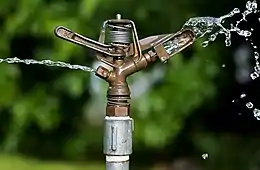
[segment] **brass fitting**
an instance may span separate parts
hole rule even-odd
[[[98,42],[85,37],[64,27],[60,26],[55,29],[55,34],[59,37],[73,43],[87,47],[97,52],[96,58],[112,68],[108,69],[100,65],[96,70],[95,74],[102,79],[107,81],[109,86],[107,92],[107,101],[106,116],[128,116],[130,107],[130,97],[131,93],[127,81],[127,77],[137,72],[146,68],[158,58],[163,62],[166,62],[169,58],[192,44],[195,40],[195,35],[193,31],[189,29],[184,29],[174,34],[170,34],[158,35],[145,38],[139,41],[134,23],[129,20],[121,19],[121,17],[117,17],[117,19],[109,20],[105,21],[103,25],[103,29],[101,30],[100,37]],[[111,42],[109,44],[105,44],[105,31],[108,27],[111,30],[110,35]],[[132,37],[129,36],[131,32]]]
[[[130,106],[115,106],[111,105],[110,107],[109,104],[106,108],[106,112],[107,114],[105,115],[110,116],[119,116],[117,117],[126,116],[130,116],[128,115],[130,112]]]

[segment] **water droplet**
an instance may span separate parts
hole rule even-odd
[[[249,11],[250,10],[252,9],[251,5],[252,7],[252,2],[251,1],[247,1],[246,3],[246,7]]]
[[[260,66],[258,65],[254,67],[255,72],[259,73],[260,71]]]
[[[260,75],[256,72],[254,72],[250,74],[251,79],[254,80],[258,78],[259,76]]]
[[[243,92],[240,96],[241,99],[247,96],[246,95],[245,93],[244,93]]]
[[[251,7],[252,5],[252,9],[255,10],[257,9],[257,5],[256,1],[253,1]]]
[[[217,36],[214,34],[210,35],[209,41],[210,40],[211,41],[215,41],[215,40]]]
[[[228,46],[232,45],[231,44],[231,40],[230,39],[226,39],[225,41],[225,45]]]
[[[240,34],[246,37],[248,37],[252,35],[253,34],[249,31],[244,31]]]
[[[255,117],[258,119],[256,120],[260,120],[260,110],[256,108],[253,110],[254,116]]]
[[[202,47],[207,47],[208,45],[208,41],[203,42],[202,45],[201,43]]]
[[[246,107],[250,109],[252,109],[254,106],[252,102],[248,102],[247,104],[246,102]]]
[[[203,155],[202,153],[202,157],[204,160],[208,158],[209,157],[208,153],[204,153]]]
[[[233,11],[233,13],[240,13],[240,12],[239,8],[235,8]]]

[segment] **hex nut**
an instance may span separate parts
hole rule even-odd
[[[107,106],[106,109],[106,115],[109,116],[128,116],[129,114],[129,106]]]

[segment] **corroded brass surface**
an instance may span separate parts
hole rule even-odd
[[[96,58],[112,68],[108,69],[100,65],[96,70],[95,74],[108,82],[107,101],[106,116],[128,116],[130,107],[130,97],[131,93],[127,81],[127,77],[137,72],[146,68],[158,58],[163,62],[165,62],[172,56],[181,51],[190,45],[195,41],[195,35],[192,30],[187,29],[181,30],[175,34],[165,34],[148,37],[139,41],[138,38],[134,22],[119,18],[105,21],[99,37],[99,41],[92,40],[72,31],[67,28],[60,26],[55,29],[55,34],[59,37],[70,42],[89,48],[97,52]],[[105,38],[105,29],[109,26],[114,29],[115,35],[113,35],[114,42],[105,45],[106,36]],[[118,32],[119,29],[126,30],[131,27],[131,37],[132,41],[130,44],[128,37],[120,37],[122,32]],[[175,43],[175,46],[171,50],[167,49],[170,43]],[[119,37],[116,37],[117,33]]]

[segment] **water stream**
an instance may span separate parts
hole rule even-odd
[[[225,35],[225,43],[226,47],[231,45],[231,33],[234,32],[243,37],[248,41],[251,38],[253,29],[249,30],[243,30],[239,28],[239,26],[243,21],[247,22],[246,18],[248,15],[258,13],[259,11],[257,8],[257,3],[255,0],[253,1],[247,1],[246,6],[246,10],[242,12],[237,8],[233,9],[230,13],[227,14],[217,18],[213,17],[198,17],[190,18],[183,26],[183,28],[191,28],[195,33],[198,39],[199,38],[206,36],[204,35],[210,34],[208,39],[202,43],[202,47],[207,47],[209,43],[215,41],[218,35],[222,34]],[[224,26],[225,20],[232,17],[237,14],[242,14],[242,18],[240,20],[236,21],[236,24],[230,24],[228,28]],[[254,45],[252,41],[251,41],[250,45],[251,44],[254,50],[254,54],[256,66],[255,71],[257,72],[253,74],[259,73],[260,69],[259,64],[258,58],[259,60],[259,54],[257,51],[257,46]],[[252,74],[250,78],[255,79],[256,76],[259,77],[259,75],[254,75]]]
[[[39,61],[32,59],[20,59],[16,57],[12,58],[10,58],[0,59],[0,63],[9,63],[7,64],[23,63],[28,65],[31,64],[38,64],[53,67],[60,67],[67,68],[75,70],[80,70],[88,72],[95,72],[95,69],[94,69],[90,67],[79,65],[74,65],[67,63],[59,61],[43,60]]]
[[[246,4],[246,9],[242,12],[237,8],[233,9],[230,13],[227,14],[217,18],[213,17],[198,17],[190,18],[183,26],[183,28],[190,28],[194,31],[197,38],[201,38],[204,37],[209,34],[209,36],[206,41],[204,41],[201,45],[206,48],[209,44],[209,43],[215,41],[218,35],[222,35],[221,34],[225,36],[225,45],[230,47],[231,43],[231,34],[232,32],[236,33],[240,36],[244,37],[247,42],[249,42],[252,47],[255,61],[254,71],[250,74],[251,79],[254,80],[260,77],[260,72],[259,55],[257,46],[255,46],[251,38],[253,29],[249,30],[243,30],[239,28],[240,24],[243,22],[247,22],[247,16],[251,14],[255,14],[259,12],[257,8],[257,4],[256,0],[252,0],[254,1],[247,1]],[[247,102],[246,107],[253,112],[254,116],[257,120],[260,120],[260,110],[254,106],[255,105],[251,102]],[[236,15],[238,14],[242,14],[242,15],[241,19],[237,20],[235,24],[229,24],[228,27],[223,25],[225,24],[226,19],[230,18]],[[247,94],[241,94],[240,99],[244,98]],[[235,103],[235,100],[231,101]]]

